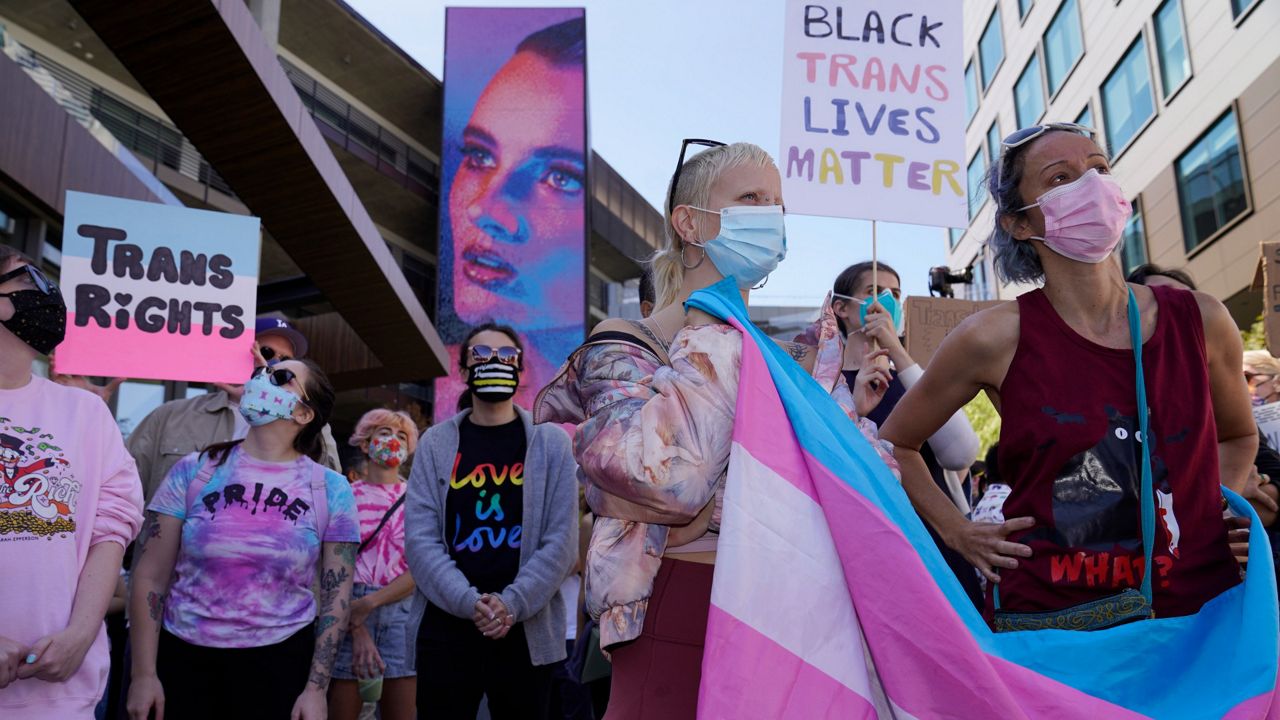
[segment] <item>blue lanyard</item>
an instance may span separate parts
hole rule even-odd
[[[1137,409],[1140,424],[1142,457],[1141,480],[1142,526],[1144,553],[1145,559],[1141,592],[1148,604],[1152,604],[1152,569],[1155,517],[1150,448],[1153,440],[1149,434],[1149,414],[1142,356],[1142,338],[1140,314],[1135,294],[1129,288],[1128,295],[1128,315],[1136,369]]]

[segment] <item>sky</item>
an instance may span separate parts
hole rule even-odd
[[[587,7],[589,132],[592,147],[656,208],[660,208],[683,138],[698,137],[757,143],[776,157],[779,152],[783,5],[782,0],[579,0],[575,1],[470,0],[460,5],[479,7]],[[788,215],[788,256],[763,289],[752,292],[752,305],[818,306],[840,269],[871,257],[871,222]],[[445,3],[434,0],[346,0],[357,11],[438,78],[442,77]],[[879,222],[877,233],[879,259],[899,271],[906,294],[927,295],[927,269],[945,262],[946,230],[937,228]]]

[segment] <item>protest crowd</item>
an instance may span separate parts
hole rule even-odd
[[[0,514],[8,532],[74,536],[74,543],[0,544],[10,579],[0,591],[0,717],[21,718],[255,718],[474,719],[484,703],[491,718],[693,719],[698,712],[718,556],[740,460],[734,444],[759,418],[736,414],[748,381],[746,331],[690,301],[702,290],[726,287],[743,302],[788,255],[781,177],[773,157],[751,143],[686,142],[666,193],[664,246],[651,258],[641,288],[643,320],[608,319],[594,328],[528,408],[513,399],[526,371],[524,328],[503,316],[473,325],[453,360],[465,387],[454,416],[424,429],[392,407],[369,410],[349,437],[334,438],[329,426],[336,391],[302,333],[282,318],[258,319],[249,377],[155,409],[124,441],[103,400],[115,388],[70,375],[33,375],[32,361],[55,351],[65,334],[68,313],[59,287],[22,254],[0,245],[0,414],[33,433],[0,434],[0,508],[31,500],[35,479],[61,488],[32,500],[28,512]],[[1079,125],[1049,122],[1004,137],[987,180],[998,218],[988,242],[1002,277],[1037,288],[963,321],[923,368],[905,348],[901,279],[893,268],[864,257],[820,280],[828,298],[810,328],[776,348],[817,402],[837,407],[843,424],[831,427],[903,489],[960,595],[993,632],[1092,632],[1196,614],[1246,579],[1251,517],[1226,508],[1229,493],[1243,496],[1273,540],[1279,508],[1280,453],[1260,438],[1252,408],[1280,400],[1280,361],[1263,351],[1246,352],[1228,310],[1181,272],[1143,265],[1126,280],[1114,255],[1131,208],[1093,131]],[[962,408],[983,391],[1004,418],[999,441],[979,463],[979,439]],[[30,463],[41,437],[57,449]],[[851,644],[836,651],[862,657],[865,648]],[[340,442],[355,459],[340,463]]]

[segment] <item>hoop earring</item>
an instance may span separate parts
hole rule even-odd
[[[689,247],[699,247],[686,242],[682,246],[680,253],[680,258],[682,266],[687,270],[695,269],[701,266],[706,258],[706,253],[704,248],[701,256],[696,263],[691,265],[686,262],[685,257],[685,250]]]
[[[757,290],[762,288],[766,286],[769,279],[771,275],[766,275],[762,281],[757,285],[753,287],[752,286],[752,290]]]

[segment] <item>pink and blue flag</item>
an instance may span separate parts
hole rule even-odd
[[[825,391],[750,321],[734,284],[726,281],[694,294],[688,303],[736,326],[744,334],[740,388],[704,657],[698,717],[715,719],[936,718],[1138,719],[1280,718],[1280,702],[1276,702],[1278,632],[1276,580],[1266,533],[1247,503],[1228,491],[1231,508],[1253,519],[1246,581],[1212,600],[1193,616],[1149,620],[1093,632],[1048,630],[994,634],[966,597],[896,479]]]

